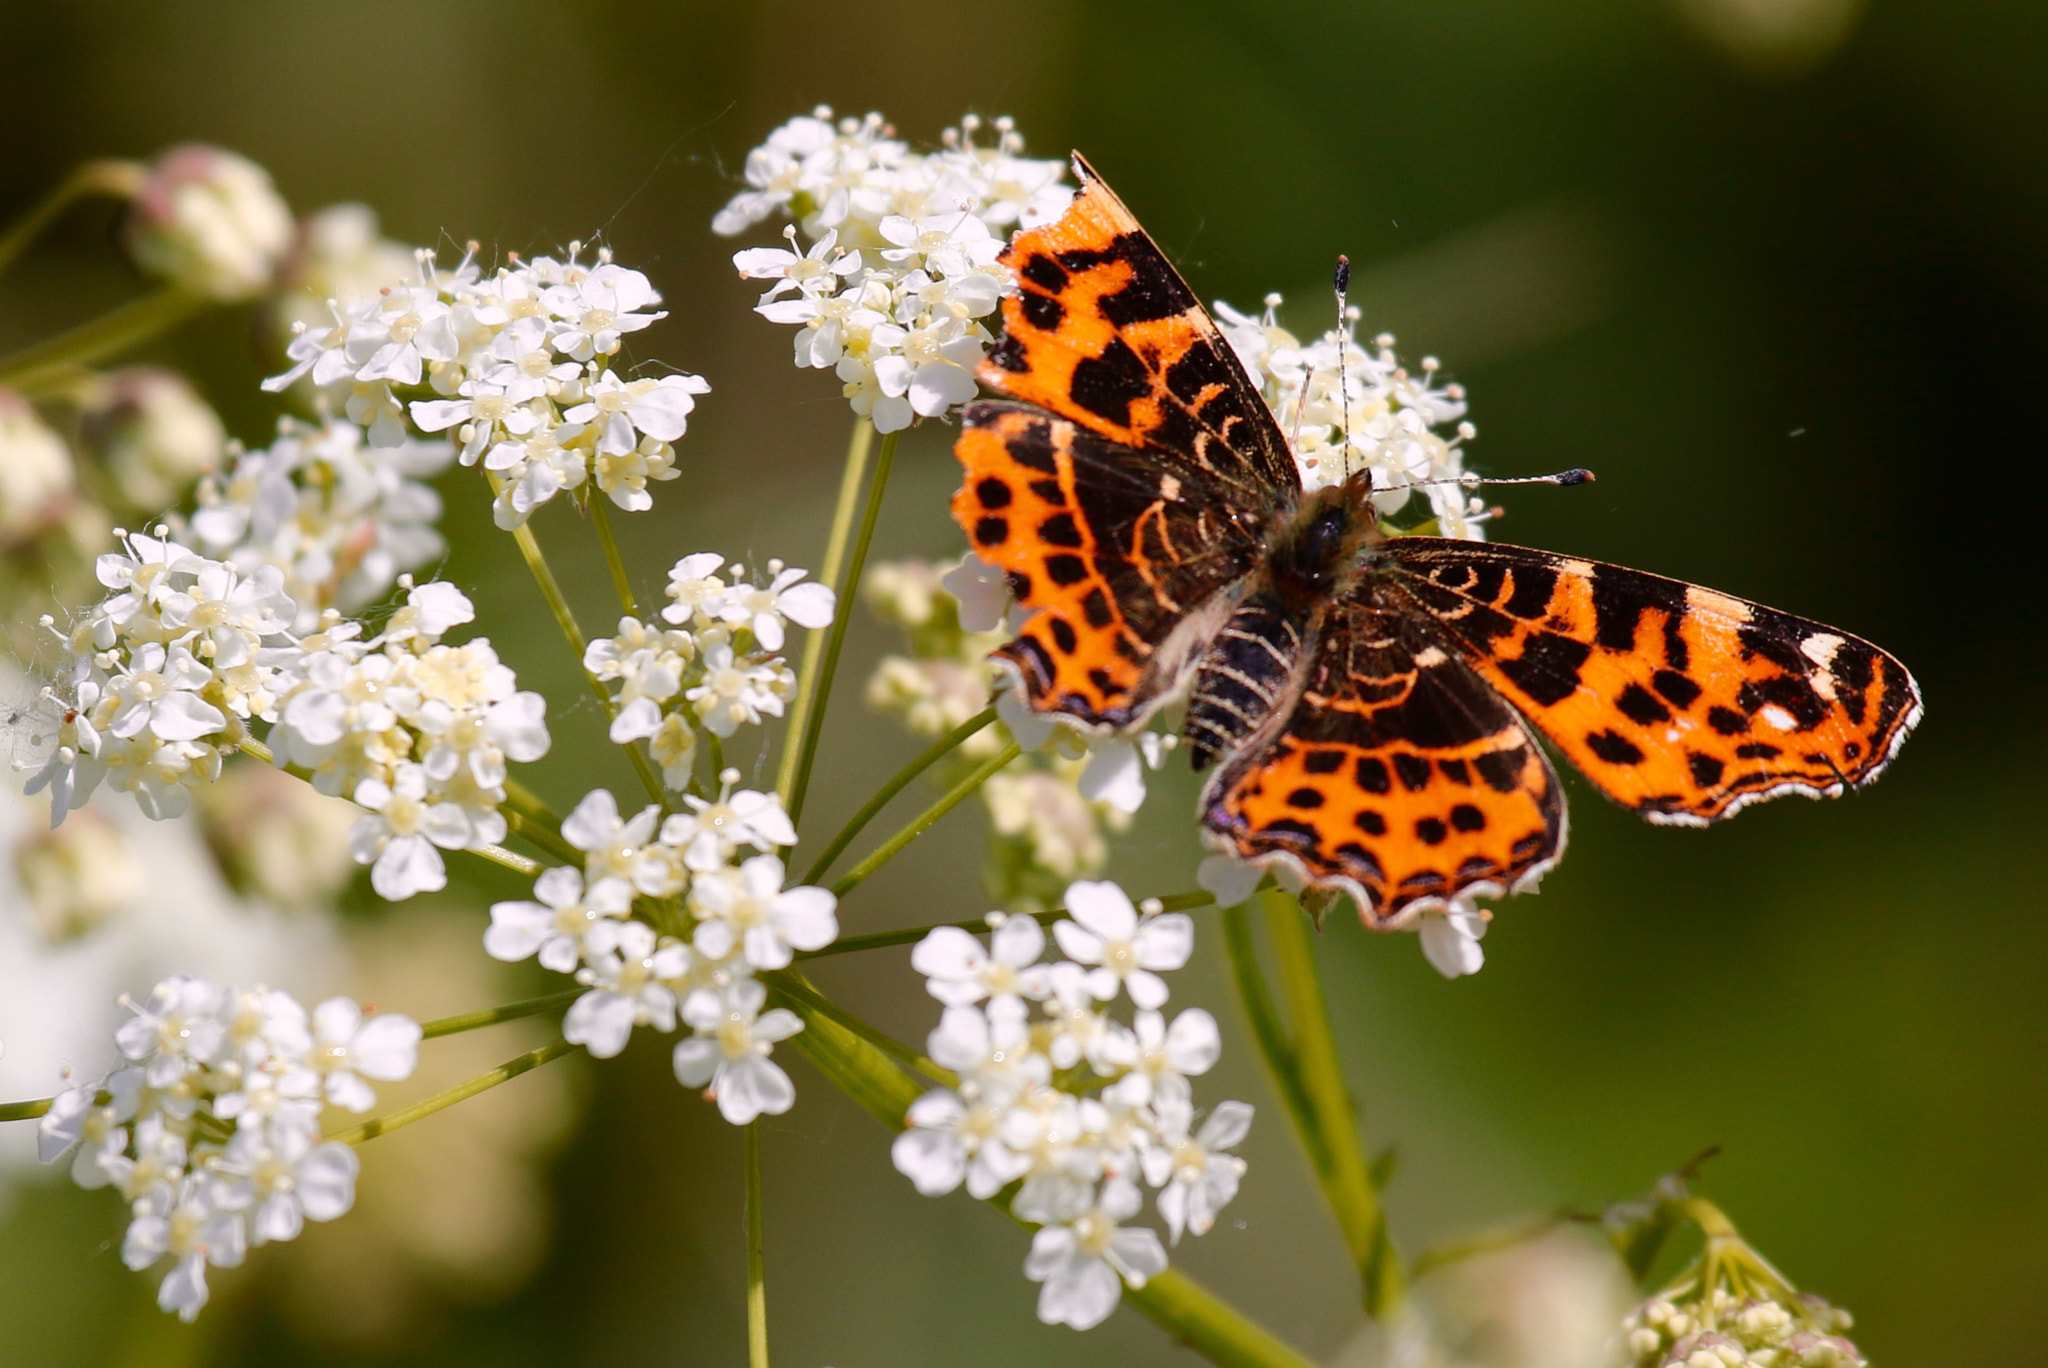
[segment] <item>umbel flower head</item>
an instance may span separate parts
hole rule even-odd
[[[976,396],[975,370],[994,338],[985,322],[1014,283],[996,260],[1008,231],[1057,217],[1071,198],[1063,162],[1023,159],[1023,140],[1008,119],[995,120],[993,146],[975,143],[983,121],[970,115],[931,152],[913,152],[878,115],[834,120],[831,109],[822,106],[812,115],[789,121],[747,156],[747,186],[714,218],[714,230],[732,236],[778,213],[789,215],[784,248],[750,248],[735,254],[734,265],[744,279],[771,282],[755,310],[770,321],[796,327],[793,356],[798,367],[833,370],[855,414],[870,418],[879,433],[898,432],[919,418],[940,418]]]

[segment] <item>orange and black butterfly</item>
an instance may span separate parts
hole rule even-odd
[[[1778,794],[1834,795],[1877,778],[1922,712],[1916,684],[1896,658],[1847,633],[1683,582],[1534,549],[1383,531],[1363,472],[1343,484],[1306,492],[1286,435],[1208,313],[1124,205],[1077,155],[1078,196],[1058,222],[1017,235],[1001,258],[1019,286],[1003,307],[1007,333],[980,370],[983,383],[1017,401],[971,404],[955,451],[966,472],[951,509],[982,560],[1002,570],[1028,619],[998,655],[1016,668],[1032,708],[1096,730],[1135,728],[1187,686],[1184,738],[1197,770],[1217,766],[1200,799],[1209,844],[1257,865],[1287,864],[1310,885],[1349,893],[1372,925],[1387,926],[1460,893],[1497,893],[1529,887],[1561,853],[1566,805],[1533,725],[1606,793],[1654,822],[1703,825]]]

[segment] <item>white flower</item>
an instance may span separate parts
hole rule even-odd
[[[1119,1303],[1123,1282],[1137,1288],[1166,1268],[1168,1259],[1155,1231],[1120,1224],[1137,1214],[1143,1202],[1136,1186],[1124,1180],[1113,1179],[1104,1183],[1097,1203],[1073,1214],[1065,1223],[1048,1225],[1036,1232],[1025,1265],[1026,1277],[1043,1284],[1038,1306],[1040,1321],[1085,1330],[1101,1323]]]
[[[829,587],[814,583],[802,583],[807,571],[783,567],[779,561],[770,561],[771,582],[765,586],[733,585],[722,597],[718,615],[729,624],[750,629],[758,645],[771,652],[781,650],[784,642],[784,619],[814,630],[830,625],[835,611],[835,595]]]
[[[1087,978],[1089,992],[1107,1002],[1123,987],[1139,1008],[1156,1009],[1167,1000],[1168,991],[1158,972],[1177,970],[1187,963],[1193,944],[1193,922],[1185,914],[1173,913],[1141,919],[1126,894],[1112,882],[1077,881],[1068,888],[1064,904],[1070,918],[1054,924],[1054,935],[1064,953],[1082,965],[1096,966]]]
[[[956,599],[959,622],[963,630],[973,634],[993,631],[1001,624],[1010,600],[1009,587],[1000,570],[981,561],[978,556],[969,555],[942,577],[943,588]]]
[[[566,409],[562,418],[571,423],[598,423],[598,451],[621,455],[637,448],[640,434],[664,442],[673,442],[685,435],[688,415],[694,410],[695,396],[710,392],[710,382],[699,376],[679,372],[655,379],[624,381],[608,370],[587,388],[585,402]]]
[[[222,1156],[218,1171],[226,1179],[224,1204],[235,1209],[254,1208],[250,1216],[250,1244],[296,1239],[305,1220],[326,1221],[339,1217],[352,1206],[359,1163],[351,1146],[334,1142],[317,1143],[317,1133],[286,1126],[260,1130],[243,1130],[230,1140]]]
[[[638,921],[623,921],[606,925],[617,928],[604,938],[611,943],[587,943],[587,967],[579,971],[576,979],[591,989],[578,998],[564,1018],[563,1035],[568,1042],[583,1045],[594,1058],[609,1058],[621,1052],[635,1026],[652,1025],[663,1031],[675,1029],[676,997],[669,984],[684,978],[689,971],[689,950],[678,942],[658,939],[652,928]]]
[[[697,951],[711,961],[724,961],[738,948],[752,968],[770,970],[787,967],[795,950],[812,951],[830,944],[838,936],[834,896],[825,889],[807,886],[783,889],[784,865],[777,856],[764,854],[749,858],[736,869],[702,875],[691,885],[690,908],[701,918],[692,941]]]
[[[685,696],[710,732],[723,738],[732,736],[740,725],[758,725],[763,715],[782,716],[784,698],[794,691],[794,679],[778,658],[755,656],[736,656],[730,644],[718,643],[705,652],[702,682],[686,691]]]
[[[969,932],[957,927],[936,927],[912,950],[911,966],[926,977],[929,995],[948,1005],[969,1005],[984,999],[1044,998],[1051,989],[1044,969],[1035,965],[1046,943],[1043,930],[1033,917],[1013,914],[1000,920],[994,929],[988,950]]]
[[[891,1144],[892,1163],[926,1196],[941,1196],[966,1183],[970,1195],[983,1201],[1029,1172],[1031,1160],[1005,1147],[999,1134],[1007,1098],[999,1103],[983,1100],[970,1103],[957,1092],[943,1089],[926,1093],[909,1107],[906,1129]]]
[[[217,1208],[210,1198],[209,1184],[197,1176],[185,1178],[174,1200],[164,1212],[138,1215],[129,1226],[121,1256],[129,1268],[140,1271],[167,1255],[176,1261],[160,1286],[157,1303],[164,1312],[176,1311],[182,1321],[193,1322],[209,1297],[205,1276],[205,1266],[232,1267],[242,1263],[247,1241],[241,1214]]]
[[[227,1039],[227,1025],[220,1017],[228,1002],[221,985],[186,974],[176,974],[157,984],[144,1004],[126,998],[123,1003],[134,1015],[116,1031],[116,1043],[124,1057],[144,1067],[145,1080],[151,1088],[167,1089],[182,1081],[189,1071],[216,1061]]]
[[[142,1117],[134,1128],[133,1156],[109,1150],[101,1157],[102,1181],[111,1181],[135,1215],[159,1215],[173,1208],[191,1157],[183,1134],[166,1122],[164,1114],[153,1114]]]
[[[1008,1101],[1050,1080],[1053,1060],[1031,1049],[1031,1028],[1021,1001],[999,998],[985,1007],[947,1006],[942,1013],[940,1023],[926,1038],[930,1059],[971,1081],[979,1099]]]
[[[601,922],[622,920],[631,912],[632,888],[619,878],[599,878],[586,891],[582,871],[560,865],[543,871],[535,882],[535,901],[498,902],[491,907],[491,924],[484,936],[485,951],[495,958],[512,962],[537,954],[542,966],[559,973],[573,973],[582,960],[587,937]]]
[[[133,1114],[142,1079],[142,1070],[122,1070],[105,1082],[112,1099],[103,1106],[95,1100],[102,1085],[78,1084],[60,1091],[38,1124],[38,1159],[45,1165],[72,1154],[71,1177],[78,1186],[89,1189],[104,1186],[113,1179],[106,1165],[120,1157],[128,1144],[129,1134],[122,1121]]]
[[[1196,883],[1214,896],[1219,907],[1235,907],[1249,900],[1262,880],[1264,871],[1229,854],[1217,853],[1204,858],[1197,868]]]
[[[1430,964],[1447,979],[1478,973],[1484,962],[1484,950],[1479,943],[1487,929],[1488,915],[1468,902],[1458,901],[1443,911],[1426,914],[1421,918],[1419,930],[1422,949]]]
[[[706,873],[724,867],[742,845],[763,853],[795,845],[798,836],[777,793],[732,789],[742,775],[730,767],[720,775],[721,793],[713,801],[686,794],[683,799],[689,811],[670,815],[660,829],[660,843],[681,851],[683,864],[692,871]]]
[[[1130,1036],[1122,1038],[1113,1057],[1130,1070],[1111,1087],[1113,1094],[1134,1107],[1159,1102],[1181,1105],[1189,1098],[1188,1077],[1206,1073],[1221,1055],[1221,1039],[1213,1016],[1202,1008],[1190,1008],[1179,1013],[1169,1028],[1160,1012],[1141,1010],[1135,1013]]]
[[[1142,806],[1146,793],[1145,769],[1157,770],[1177,743],[1177,737],[1149,730],[1128,739],[1113,737],[1094,741],[1090,747],[1090,757],[1077,782],[1078,793],[1087,801],[1105,803],[1126,815],[1134,813]]]
[[[671,569],[665,593],[672,602],[660,613],[664,620],[683,627],[700,621],[703,626],[719,619],[728,584],[715,573],[725,564],[724,557],[715,553],[696,553],[679,559]]]
[[[785,225],[784,234],[790,249],[760,248],[742,250],[734,255],[733,263],[743,279],[774,280],[775,284],[760,298],[764,304],[790,290],[830,292],[837,289],[841,279],[861,271],[862,261],[859,251],[839,252],[837,230],[828,231],[807,249],[799,252],[795,225]]]
[[[562,835],[573,847],[586,852],[585,875],[592,882],[605,878],[618,878],[634,883],[643,863],[663,857],[646,849],[655,838],[661,809],[651,803],[628,820],[621,821],[615,800],[608,790],[598,789],[586,795],[562,823]]]
[[[1212,1227],[1216,1214],[1235,1196],[1247,1162],[1228,1151],[1240,1143],[1248,1132],[1254,1109],[1247,1103],[1226,1100],[1215,1108],[1192,1137],[1188,1133],[1192,1113],[1184,1106],[1167,1108],[1162,1117],[1165,1144],[1142,1156],[1146,1181],[1159,1189],[1156,1200],[1160,1215],[1167,1221],[1172,1242],[1177,1243],[1184,1230],[1199,1237]]]
[[[413,1019],[394,1013],[379,1013],[365,1018],[361,1008],[350,998],[334,997],[320,1003],[312,1012],[314,1044],[307,1063],[322,1077],[324,1094],[331,1103],[360,1114],[375,1106],[375,1093],[364,1080],[398,1081],[408,1078],[416,1067],[421,1028]]]
[[[127,235],[131,251],[142,268],[185,289],[223,303],[251,298],[268,287],[295,234],[292,216],[266,172],[253,162],[220,148],[191,144],[168,149],[150,167],[133,202]]]
[[[579,282],[550,287],[542,296],[549,311],[569,325],[550,340],[557,351],[587,362],[595,355],[610,356],[618,351],[622,333],[640,330],[667,316],[663,311],[648,313],[638,312],[662,301],[644,274],[606,261],[592,269]]]
[[[792,1012],[778,1008],[763,1012],[767,990],[755,980],[742,978],[724,989],[704,988],[692,992],[681,1009],[685,1021],[699,1034],[676,1045],[672,1063],[679,1082],[688,1087],[708,1087],[725,1119],[733,1125],[745,1125],[761,1115],[780,1115],[794,1103],[794,1086],[784,1071],[769,1058],[774,1044],[799,1032],[804,1024]]]
[[[446,886],[446,872],[439,849],[462,849],[473,836],[469,815],[457,803],[433,800],[428,791],[428,773],[422,765],[410,761],[399,764],[391,781],[367,777],[356,788],[352,800],[369,811],[351,827],[350,844],[357,863],[372,865],[372,886],[379,896],[391,901],[403,900],[421,892],[436,891]]]

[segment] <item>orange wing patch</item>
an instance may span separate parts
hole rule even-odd
[[[1316,885],[1340,887],[1354,898],[1369,925],[1385,928],[1461,893],[1496,894],[1528,887],[1556,861],[1566,835],[1564,803],[1555,775],[1526,729],[1505,703],[1462,662],[1435,647],[1417,647],[1394,616],[1361,604],[1344,604],[1331,613],[1299,699],[1278,729],[1228,762],[1203,795],[1204,824],[1213,843],[1252,863],[1285,863]]]
[[[1395,582],[1460,645],[1472,665],[1605,792],[1654,821],[1698,825],[1726,817],[1749,803],[1789,793],[1829,797],[1876,779],[1922,713],[1918,688],[1899,661],[1864,641],[1816,623],[1671,579],[1522,548],[1425,538],[1397,538],[1382,554],[1404,572]]]
[[[1000,257],[1016,278],[1019,292],[1002,303],[1007,335],[980,368],[982,382],[1017,399],[1041,406],[1122,445],[1156,447],[1243,489],[1273,497],[1299,489],[1299,477],[1285,439],[1263,399],[1206,311],[1159,248],[1080,157],[1073,160],[1082,188],[1059,221],[1018,235]]]
[[[1016,665],[1034,708],[1064,714],[1087,725],[1129,726],[1175,684],[1199,640],[1205,602],[1239,576],[1255,541],[1211,492],[1134,463],[1131,454],[1058,419],[1015,404],[979,403],[969,406],[955,451],[965,474],[951,510],[983,561],[1004,571],[1019,605],[1039,610],[998,654]]]

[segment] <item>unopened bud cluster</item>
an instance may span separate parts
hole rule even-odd
[[[1868,1362],[1853,1343],[1842,1335],[1853,1323],[1850,1314],[1811,1294],[1743,1295],[1718,1285],[1702,1297],[1668,1292],[1636,1306],[1623,1321],[1623,1337],[1631,1368],[1861,1368]]]

